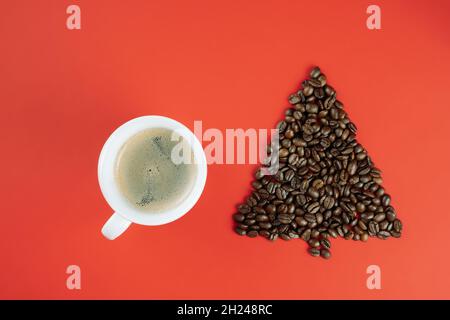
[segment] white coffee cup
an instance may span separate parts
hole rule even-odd
[[[161,225],[177,220],[189,211],[195,204],[203,191],[206,180],[207,172],[207,167],[206,158],[201,144],[192,132],[182,124],[172,119],[161,116],[143,116],[126,122],[114,131],[105,143],[100,154],[98,165],[98,177],[101,190],[107,202],[115,212],[104,225],[102,229],[102,234],[108,239],[112,240],[120,235],[133,223],[150,226]],[[174,208],[169,210],[151,213],[146,213],[138,210],[122,195],[116,182],[114,171],[118,154],[124,144],[133,136],[139,132],[151,128],[165,128],[175,131],[187,141],[192,149],[197,167],[197,173],[193,187],[186,197]]]

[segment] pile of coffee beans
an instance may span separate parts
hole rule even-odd
[[[266,175],[259,169],[252,184],[253,190],[244,203],[238,206],[238,211],[233,217],[236,223],[235,232],[240,235],[251,237],[262,236],[270,240],[282,239],[287,240],[301,238],[309,244],[308,252],[313,256],[320,256],[326,259],[330,258],[331,238],[341,237],[348,240],[367,241],[370,236],[384,239],[401,236],[402,224],[391,204],[391,199],[382,186],[381,172],[374,165],[366,150],[356,139],[356,125],[351,122],[343,108],[343,104],[336,97],[336,91],[327,82],[327,78],[317,66],[310,73],[310,78],[304,81],[300,90],[289,97],[290,108],[285,112],[284,120],[278,124],[279,134],[279,149],[277,153],[272,151],[272,155],[279,156],[279,168],[274,175]]]

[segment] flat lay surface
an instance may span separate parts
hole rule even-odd
[[[368,1],[178,1],[58,1],[4,1],[0,14],[0,83],[2,155],[0,159],[2,174],[0,181],[2,233],[0,244],[0,298],[67,299],[330,299],[450,298],[449,249],[450,149],[450,79],[450,1],[376,1],[381,10],[382,30],[369,30],[366,25]],[[173,118],[193,130],[195,121],[202,121],[202,129],[274,128],[289,105],[287,97],[298,89],[313,65],[320,65],[358,131],[356,137],[382,171],[383,183],[404,226],[401,239],[371,239],[366,243],[333,239],[333,256],[329,261],[308,256],[306,243],[299,240],[269,242],[262,238],[238,237],[233,231],[232,214],[248,194],[256,165],[209,164],[205,190],[194,208],[182,218],[165,226],[150,227],[134,225],[118,239],[108,242],[99,231],[112,212],[100,192],[97,177],[97,160],[104,142],[119,125],[135,117],[156,114]],[[76,3],[81,9],[81,30],[66,29],[66,7]],[[66,268],[72,264],[81,268],[81,290],[68,290]],[[369,265],[379,265],[381,272],[381,290],[369,290],[366,285]]]

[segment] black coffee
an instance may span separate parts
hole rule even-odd
[[[310,72],[310,78],[304,81],[300,90],[289,97],[289,101],[292,106],[286,111],[284,119],[277,126],[280,132],[279,149],[278,155],[280,165],[279,170],[274,176],[264,176],[259,169],[255,175],[256,179],[252,184],[254,190],[244,203],[238,206],[238,212],[233,217],[237,224],[235,228],[236,233],[253,237],[259,235],[271,240],[300,238],[309,243],[311,256],[320,256],[326,259],[331,258],[329,238],[341,237],[348,240],[367,241],[369,236],[384,239],[401,236],[402,224],[391,205],[391,199],[382,186],[381,172],[374,165],[366,150],[356,139],[356,125],[351,122],[343,108],[343,104],[336,99],[336,91],[327,82],[327,78],[317,66]]]
[[[197,168],[192,150],[188,143],[182,138],[172,140],[173,131],[165,128],[154,128],[140,132],[128,140],[121,149],[116,162],[115,177],[120,190],[125,197],[134,207],[145,212],[159,212],[171,209],[179,204],[189,193],[193,188],[197,172]],[[180,162],[172,160],[172,152],[176,146],[182,156],[183,150],[190,150],[189,161]]]

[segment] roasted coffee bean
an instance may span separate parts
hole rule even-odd
[[[288,214],[279,214],[278,216],[278,220],[283,224],[289,224],[292,220]]]
[[[305,229],[301,235],[301,238],[305,241],[309,241],[311,237],[311,229],[306,229],[306,231]]]
[[[258,235],[258,231],[254,230],[247,232],[247,236],[252,238],[257,236]]]
[[[354,175],[356,173],[357,169],[357,162],[356,160],[352,160],[348,165],[347,170],[349,174],[350,175]]]
[[[329,230],[328,228],[328,232],[333,238],[337,238],[338,236],[338,234],[336,230],[332,228],[330,228]]]
[[[331,247],[331,242],[327,239],[324,239],[320,240],[320,243],[323,248],[330,249]]]
[[[391,199],[389,195],[386,194],[382,196],[381,201],[383,206],[386,207],[390,205],[390,201]]]
[[[313,68],[310,73],[310,77],[314,79],[318,78],[321,74],[321,72],[320,68],[316,66],[316,67]]]
[[[268,222],[260,222],[259,225],[262,229],[270,229],[272,226],[272,224]]]
[[[359,228],[361,228],[363,230],[367,230],[367,226],[365,222],[362,220],[358,220],[358,224]]]
[[[390,231],[391,236],[395,238],[399,238],[401,237],[401,233],[393,230]]]
[[[284,148],[283,148],[279,150],[279,157],[282,158],[286,157],[290,154],[289,153],[288,149]]]
[[[317,113],[319,109],[318,105],[313,103],[310,103],[306,104],[306,112],[311,113]]]
[[[235,231],[237,234],[241,235],[241,236],[246,234],[246,231],[238,227],[237,228],[236,226]]]
[[[309,97],[310,96],[314,93],[314,88],[311,86],[308,85],[303,88],[303,93],[305,97]]]
[[[393,227],[396,232],[401,232],[402,230],[402,224],[400,220],[395,220],[393,223]]]
[[[265,209],[266,213],[269,214],[274,214],[276,211],[276,206],[272,204],[270,204],[266,206]]]
[[[335,202],[335,199],[331,196],[327,196],[327,198],[326,196],[323,202],[323,205],[325,209],[330,209],[334,206]]]
[[[312,187],[317,190],[321,189],[324,185],[324,181],[321,179],[315,179],[312,183]]]
[[[257,215],[255,219],[258,222],[264,222],[269,221],[269,217],[267,215],[259,214],[261,215]]]
[[[280,236],[280,238],[286,241],[290,240],[291,238],[286,234],[282,233]]]
[[[254,219],[245,219],[243,222],[243,224],[248,226],[252,225],[257,221]]]
[[[270,194],[266,189],[262,188],[258,190],[258,192],[259,196],[263,199],[268,199],[270,196]]]
[[[241,222],[245,220],[245,216],[243,214],[237,213],[233,215],[234,220],[237,222]]]
[[[380,222],[379,225],[381,230],[387,230],[389,226],[389,222],[386,220],[384,220]]]
[[[309,247],[308,252],[311,256],[316,257],[320,256],[321,252],[320,249],[314,248],[310,248]]]
[[[290,103],[294,105],[295,104],[301,102],[301,100],[299,96],[297,95],[290,95],[288,99]]]
[[[263,208],[259,206],[255,206],[253,209],[253,211],[257,214],[264,215],[266,212]]]
[[[378,223],[377,223],[373,221],[371,221],[368,226],[368,229],[370,233],[374,235],[378,233],[380,231]]]
[[[289,164],[294,165],[298,164],[299,158],[298,154],[294,153],[290,155],[288,159]]]
[[[319,240],[313,238],[309,240],[308,243],[311,247],[317,248],[321,245],[320,244]]]
[[[387,231],[379,231],[377,235],[379,238],[384,240],[391,236],[389,232]]]
[[[376,215],[375,215],[373,219],[374,221],[379,222],[383,221],[385,219],[385,215],[384,213],[380,213]]]
[[[344,239],[348,240],[352,240],[354,236],[354,233],[351,231],[349,231],[349,232],[345,234]]]
[[[356,205],[356,209],[358,213],[362,213],[365,212],[366,208],[364,204],[365,203],[359,202]]]
[[[316,220],[317,224],[320,224],[318,225],[322,224],[323,220],[323,216],[322,213],[318,212],[320,213],[316,213]]]
[[[396,217],[396,215],[394,211],[393,211],[390,210],[386,212],[386,216],[387,220],[391,222],[395,221]]]
[[[241,205],[238,207],[238,211],[243,214],[249,213],[251,209],[250,208],[249,206],[244,204],[245,205]]]
[[[260,230],[258,233],[259,235],[265,237],[265,238],[269,238],[270,234],[270,232],[266,230]]]
[[[274,241],[278,238],[278,234],[274,233],[271,233],[270,237],[269,235],[269,240]]]
[[[319,230],[313,229],[311,231],[311,237],[317,239],[319,238],[320,234]]]
[[[307,211],[312,214],[313,214],[317,213],[320,209],[320,205],[319,202],[314,202],[312,203],[307,207]]]
[[[315,214],[311,213],[308,213],[304,215],[304,219],[310,223],[312,223],[316,222],[316,218]]]
[[[365,242],[367,241],[369,236],[367,232],[363,232],[360,237],[360,240]]]
[[[329,250],[327,249],[321,249],[320,252],[320,256],[324,258],[325,259],[329,259],[331,256],[331,254]]]
[[[315,199],[319,198],[320,194],[319,194],[318,190],[312,187],[311,186],[308,190],[308,195]]]

